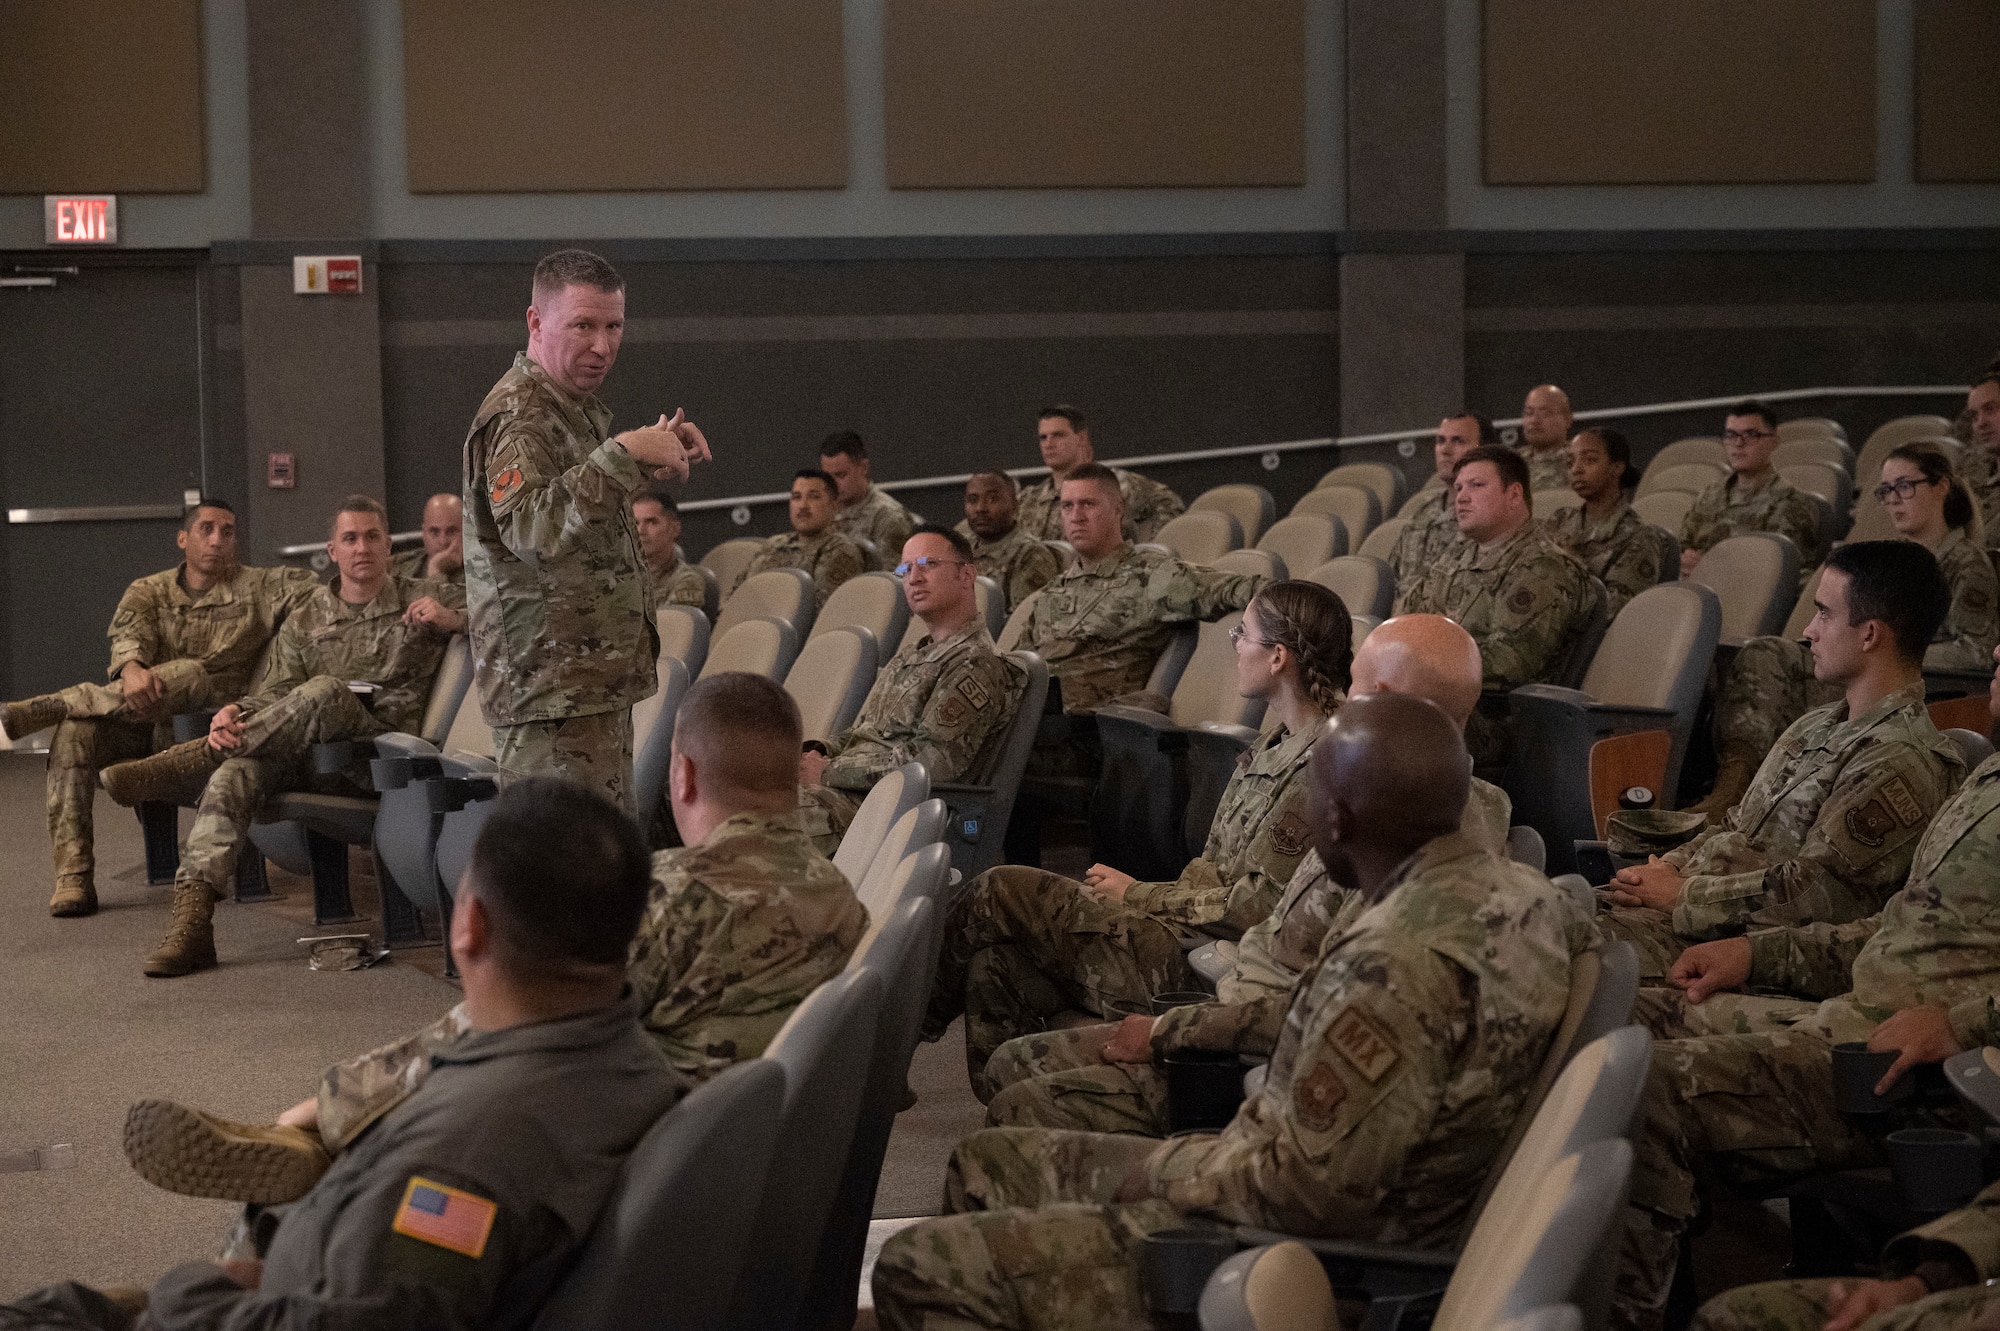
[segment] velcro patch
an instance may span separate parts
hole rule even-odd
[[[1370,1021],[1357,1010],[1349,1008],[1336,1017],[1329,1030],[1329,1037],[1334,1047],[1350,1061],[1371,1084],[1379,1082],[1399,1060],[1398,1052]]]
[[[1896,818],[1879,794],[1860,807],[1849,809],[1845,815],[1844,824],[1847,834],[1855,841],[1872,849],[1883,846],[1888,834],[1898,826]]]
[[[964,723],[971,711],[959,697],[955,695],[946,699],[939,711],[939,721],[945,727],[955,729]]]
[[[975,710],[982,710],[988,707],[992,700],[990,695],[976,678],[968,676],[959,681],[955,691]]]
[[[1906,779],[1897,775],[1885,783],[1879,793],[1896,819],[1899,826],[1906,827],[1916,826],[1924,821],[1922,809]]]
[[[1332,1066],[1321,1061],[1294,1087],[1293,1100],[1299,1120],[1309,1131],[1326,1132],[1333,1126],[1338,1108],[1346,1096],[1346,1087]]]
[[[525,484],[523,473],[518,467],[509,467],[493,476],[490,497],[491,502],[495,504],[502,503]]]
[[[1522,585],[1512,593],[1507,602],[1507,607],[1513,614],[1524,615],[1534,608],[1537,599],[1532,588]]]
[[[1287,812],[1272,829],[1270,835],[1271,844],[1280,854],[1288,857],[1302,855],[1310,843],[1310,829],[1306,821],[1295,812]]]
[[[489,1199],[418,1176],[411,1176],[392,1222],[392,1231],[476,1259],[483,1255],[497,1212],[497,1205]]]

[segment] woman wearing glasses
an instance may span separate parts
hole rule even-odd
[[[1925,652],[1925,669],[1988,672],[2000,633],[2000,581],[1982,545],[1982,515],[1948,455],[1936,445],[1918,442],[1897,447],[1885,459],[1875,493],[1901,537],[1925,546],[1936,557],[1951,591],[1950,610],[1936,637]],[[1810,650],[1801,642],[1766,636],[1748,641],[1732,663],[1717,700],[1714,733],[1720,763],[1716,784],[1708,799],[1692,807],[1717,820],[1740,799],[1778,735],[1804,712],[1837,699],[1842,690],[1814,679]]]

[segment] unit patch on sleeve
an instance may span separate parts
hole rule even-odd
[[[1334,1047],[1352,1063],[1370,1083],[1379,1083],[1401,1057],[1391,1044],[1359,1010],[1348,1008],[1336,1018],[1329,1029],[1329,1037]]]

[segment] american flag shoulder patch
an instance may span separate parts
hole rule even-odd
[[[418,1176],[411,1176],[391,1225],[394,1232],[477,1259],[483,1254],[498,1208],[492,1200]]]

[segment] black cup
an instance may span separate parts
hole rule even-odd
[[[1214,1270],[1237,1251],[1237,1244],[1228,1231],[1215,1228],[1178,1228],[1159,1231],[1144,1237],[1141,1255],[1141,1283],[1145,1306],[1159,1327],[1197,1327],[1196,1315],[1202,1291]]]
[[[1168,1098],[1170,1132],[1216,1131],[1228,1125],[1244,1098],[1243,1083],[1245,1068],[1236,1054],[1201,1051],[1183,1051],[1167,1055],[1163,1060]]]
[[[1966,1205],[1982,1186],[1983,1143],[1973,1134],[1939,1129],[1907,1129],[1889,1133],[1885,1140],[1891,1171],[1904,1205],[1916,1212],[1941,1213]]]
[[[1898,1058],[1896,1051],[1870,1052],[1865,1041],[1836,1044],[1831,1055],[1836,1108],[1846,1114],[1880,1114],[1888,1112],[1894,1104],[1909,1097],[1913,1089],[1912,1077],[1902,1076],[1886,1096],[1876,1096],[1874,1088]]]
[[[1181,1006],[1210,1004],[1216,1002],[1216,995],[1203,991],[1170,991],[1156,995],[1151,999],[1150,1008],[1153,1015],[1161,1015],[1173,1008]]]

